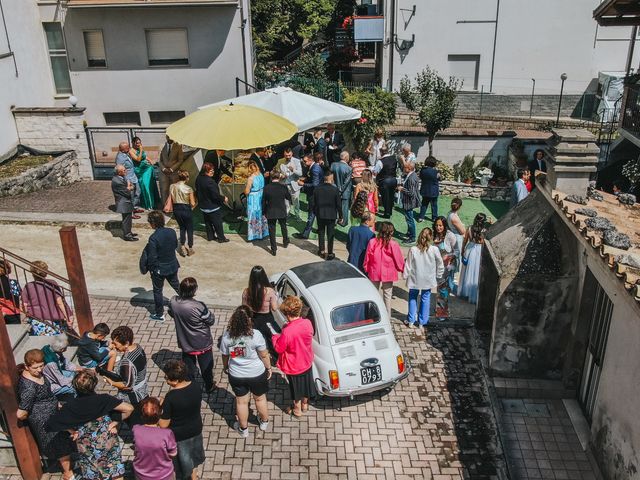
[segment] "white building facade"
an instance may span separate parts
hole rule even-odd
[[[581,95],[596,92],[598,73],[605,71],[624,71],[631,30],[627,27],[600,29],[592,17],[592,11],[600,4],[598,0],[453,0],[378,0],[379,13],[385,16],[384,40],[381,44],[381,85],[396,92],[401,79],[406,75],[412,78],[427,65],[445,77],[454,76],[464,81],[462,90],[471,93],[466,100],[462,94],[460,101],[461,107],[480,91],[488,95],[484,101],[491,102],[491,96],[519,97],[517,106],[526,112],[531,94],[549,97],[550,106],[556,105],[562,84],[561,75],[566,74],[563,93],[575,102]],[[632,64],[637,66],[640,52],[637,48]]]

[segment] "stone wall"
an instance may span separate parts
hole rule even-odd
[[[529,116],[531,101],[531,95],[505,95],[470,93],[460,93],[457,98],[458,105],[456,113],[464,115],[473,114],[508,116]],[[563,117],[590,118],[593,110],[593,96],[573,95],[563,95],[560,115]],[[556,118],[560,95],[534,95],[532,115]]]
[[[93,179],[90,157],[84,127],[84,108],[54,108],[14,108],[12,111],[15,119],[19,137],[19,142],[23,145],[36,149],[50,152],[75,150],[77,158],[78,171],[81,178]]]
[[[512,188],[511,184],[504,187],[493,187],[489,186],[485,187],[476,184],[468,185],[464,183],[452,181],[441,181],[439,184],[440,195],[453,196],[457,196],[461,198],[476,198],[486,200],[505,201],[509,201],[511,197],[511,192]]]
[[[78,163],[76,151],[70,151],[43,165],[30,169],[15,177],[0,180],[0,197],[8,196],[71,184],[81,180],[80,170]]]

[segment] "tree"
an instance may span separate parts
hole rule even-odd
[[[365,148],[377,129],[383,128],[387,125],[392,124],[395,120],[396,107],[393,93],[385,91],[378,87],[371,91],[360,89],[344,89],[343,93],[344,95],[343,103],[348,106],[358,109],[362,111],[362,115],[360,119],[346,123],[344,129],[345,134],[351,141],[356,149],[361,151]]]
[[[251,15],[254,44],[256,48],[257,60],[259,64],[280,59],[292,50],[302,45],[305,40],[309,40],[325,30],[331,21],[333,12],[339,0],[252,0],[251,5]]]
[[[429,155],[432,156],[432,143],[437,133],[450,126],[455,114],[457,93],[461,84],[458,79],[450,76],[447,82],[428,66],[421,72],[417,74],[414,83],[406,76],[401,80],[399,94],[401,99],[409,109],[417,113],[419,122],[425,129],[429,147]]]

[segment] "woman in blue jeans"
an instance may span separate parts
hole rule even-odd
[[[444,270],[444,264],[439,249],[432,245],[433,236],[431,228],[424,228],[419,234],[416,245],[411,248],[406,259],[403,275],[406,281],[409,292],[408,316],[405,322],[405,326],[416,326],[417,321],[422,326],[426,326],[429,320],[431,290],[437,286],[437,278],[442,277]],[[418,297],[420,297],[420,308],[418,314]]]

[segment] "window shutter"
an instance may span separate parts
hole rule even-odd
[[[102,31],[98,30],[94,30],[92,31],[85,31],[84,33],[85,49],[86,47],[87,58],[89,61],[96,60],[105,60],[105,51],[103,38]]]
[[[185,29],[155,29],[146,31],[149,61],[153,64],[156,61],[179,60],[188,60],[188,50],[187,33]]]

